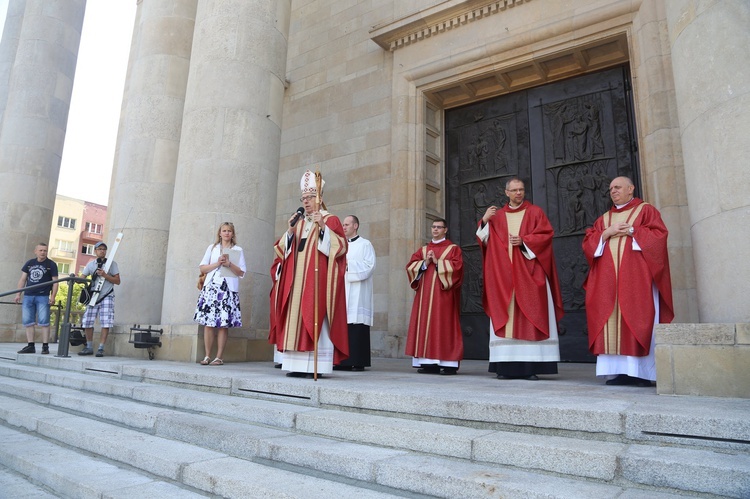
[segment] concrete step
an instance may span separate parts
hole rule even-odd
[[[54,499],[58,497],[45,487],[32,482],[29,478],[22,475],[4,466],[0,465],[0,489],[4,497],[11,497],[17,499]]]
[[[43,385],[19,379],[0,379],[0,392],[109,421],[245,459],[261,458],[367,482],[376,482],[384,460],[421,453],[460,458],[490,473],[500,468],[486,465],[491,463],[597,479],[610,483],[633,483],[699,492],[714,492],[716,479],[731,485],[721,489],[726,496],[742,497],[748,480],[747,456],[735,455],[723,460],[702,450],[681,452],[678,460],[672,463],[669,457],[675,450],[661,448],[654,451],[659,457],[659,473],[643,473],[653,467],[654,458],[644,453],[651,447],[630,452],[631,446],[608,442],[588,441],[582,446],[580,441],[570,438],[475,429],[437,423],[322,409],[221,395],[73,373],[54,377],[59,384],[96,390],[82,397],[79,390]],[[174,466],[184,454],[178,449],[171,455],[150,455],[146,450],[142,467],[167,466],[161,473],[172,480],[177,472]],[[70,436],[65,443],[93,452],[113,439],[97,437],[103,430],[84,438],[82,443]],[[136,451],[146,437],[126,434],[117,448],[118,456],[102,454],[111,459]],[[11,402],[2,410],[5,421],[34,431],[24,411],[13,411]],[[293,432],[239,425],[238,421],[267,424],[304,433],[352,441],[348,443],[299,435]],[[60,430],[45,421],[42,425],[50,438],[61,438],[72,429],[69,420]],[[25,366],[14,374],[27,378],[49,380],[42,369]],[[139,400],[118,399],[96,393],[113,393]],[[685,477],[680,480],[663,481],[663,474]],[[213,416],[186,414],[180,411],[201,411]],[[231,417],[234,421],[217,421],[217,417]],[[619,461],[622,475],[615,475]],[[280,414],[281,425],[273,424]],[[145,405],[143,401],[164,406]]]
[[[144,474],[110,464],[100,459],[56,444],[28,433],[0,426],[0,464],[26,477],[33,477],[35,483],[39,483],[54,492],[54,497],[89,498],[110,497],[153,497],[178,498],[203,497],[203,495],[171,483],[164,482]],[[6,497],[18,497],[13,495],[3,495]],[[3,489],[3,494],[8,490]]]
[[[475,389],[467,377],[448,387],[443,380],[436,384],[405,382],[403,378],[391,376],[396,382],[384,386],[382,379],[352,378],[357,383],[347,383],[348,379],[329,379],[319,382],[280,377],[278,370],[259,368],[251,363],[249,368],[236,369],[226,366],[219,369],[165,362],[160,365],[112,358],[75,360],[41,356],[21,358],[34,364],[0,363],[0,374],[89,391],[108,393],[159,404],[162,397],[180,399],[173,402],[186,408],[194,400],[178,391],[151,391],[149,386],[174,386],[193,392],[210,392],[268,401],[311,407],[324,407],[430,421],[459,426],[568,437],[626,443],[656,443],[750,453],[750,418],[746,417],[750,407],[750,401],[736,399],[668,397],[633,397],[632,387],[619,387],[590,396],[591,389],[566,393],[567,387],[529,391],[512,391],[501,396]],[[259,406],[259,418],[265,417],[267,424],[292,426],[285,411],[276,412],[280,406]],[[138,385],[108,385],[101,380],[138,380]],[[238,418],[245,409],[242,403],[233,408]],[[355,376],[362,373],[342,373]]]
[[[100,497],[105,491],[108,497],[199,497],[206,493],[229,497],[305,497],[328,498],[340,494],[369,498],[399,497],[384,491],[370,489],[230,457],[222,453],[38,406],[33,403],[0,397],[4,421],[11,424],[23,420],[25,428],[35,428],[32,434],[0,426],[0,463],[22,474],[35,477],[63,497]]]
[[[349,443],[287,433],[272,429],[258,436],[257,429],[239,428],[236,422],[217,421],[208,416],[190,414],[176,415],[171,424],[157,425],[158,435],[184,436],[193,430],[199,445],[192,445],[61,412],[30,402],[0,396],[3,420],[10,424],[23,421],[26,428],[36,428],[32,435],[0,426],[0,463],[29,476],[37,477],[64,497],[97,497],[105,483],[123,497],[132,497],[136,490],[149,490],[152,483],[160,482],[227,497],[331,497],[350,494],[359,497],[396,497],[387,490],[401,491],[398,496],[462,497],[495,496],[610,498],[621,497],[625,491],[622,487],[547,476],[500,467],[491,468],[464,461],[375,448]],[[289,465],[291,469],[281,469],[249,461],[252,456]],[[213,446],[248,455],[245,459],[206,449]],[[349,483],[325,479],[332,473],[357,477]],[[424,466],[432,467],[432,472],[426,472]],[[180,497],[179,489],[171,497]],[[74,463],[68,467],[58,463]]]

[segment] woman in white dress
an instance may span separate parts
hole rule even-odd
[[[236,243],[236,236],[234,226],[231,222],[224,222],[219,226],[216,242],[208,247],[200,264],[200,271],[206,275],[203,287],[200,293],[194,317],[194,321],[204,325],[204,341],[206,356],[199,364],[206,365],[223,365],[223,354],[228,335],[228,327],[242,327],[239,293],[239,278],[243,278],[246,271],[244,252]],[[215,338],[218,339],[216,356],[212,361],[210,357]]]

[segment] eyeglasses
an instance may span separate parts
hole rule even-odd
[[[301,203],[302,202],[315,199],[317,197],[314,195],[307,195],[309,196],[304,196],[300,198]]]
[[[234,227],[233,223],[231,222],[224,222],[220,225],[223,226],[229,226]]]
[[[432,224],[431,229],[444,229],[447,227],[443,226],[437,226],[433,225]]]
[[[518,188],[516,189],[506,189],[507,192],[516,193],[525,192],[525,189],[523,188]]]

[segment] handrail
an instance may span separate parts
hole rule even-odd
[[[70,321],[70,312],[72,304],[73,286],[76,283],[81,283],[88,282],[88,279],[74,276],[76,274],[70,274],[69,277],[60,278],[55,281],[37,284],[8,292],[0,293],[0,297],[6,296],[17,293],[49,286],[54,283],[68,282],[68,286],[67,301],[65,307],[65,311],[58,344],[58,349],[56,357],[69,357],[69,343],[71,327]]]
[[[71,274],[67,277],[61,278],[48,282],[41,283],[10,291],[2,293],[0,293],[0,298],[6,296],[18,293],[50,286],[56,283],[71,281],[75,283],[79,283],[88,282],[87,278],[78,277],[74,274]]]

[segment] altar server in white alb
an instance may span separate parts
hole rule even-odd
[[[342,224],[348,243],[348,248],[346,256],[347,264],[345,278],[349,348],[349,358],[333,367],[337,370],[363,371],[371,365],[370,338],[370,328],[373,323],[374,310],[373,301],[373,278],[376,262],[376,256],[373,246],[370,241],[358,235],[359,219],[353,215],[348,215]]]

